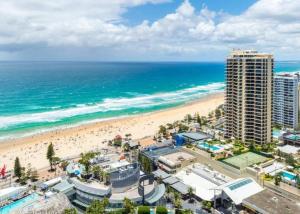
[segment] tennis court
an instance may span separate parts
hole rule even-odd
[[[254,164],[256,164],[264,162],[268,160],[268,158],[258,154],[252,152],[248,152],[246,153],[228,158],[223,160],[223,162],[228,163],[228,164],[233,166],[236,168],[243,169]]]

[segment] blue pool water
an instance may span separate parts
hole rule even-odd
[[[296,176],[295,174],[287,171],[282,171],[282,177],[283,177],[288,180],[295,180]]]
[[[280,130],[273,130],[272,133],[273,137],[278,139],[282,134]]]
[[[14,210],[18,208],[26,203],[35,201],[38,197],[38,195],[36,194],[32,194],[30,195],[25,197],[12,203],[1,208],[0,209],[0,214],[8,214]]]
[[[199,147],[203,149],[208,149],[212,151],[216,151],[221,149],[221,147],[213,145],[210,145],[204,142],[205,143],[199,143],[198,146]]]

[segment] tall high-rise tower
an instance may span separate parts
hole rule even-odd
[[[299,77],[298,74],[291,74],[287,73],[285,74],[281,74],[275,75],[274,79],[273,104],[273,120],[274,124],[280,125],[284,127],[293,128],[298,128],[298,118],[299,102],[298,81]]]
[[[226,78],[225,118],[225,137],[229,138],[233,137],[244,142],[254,142],[258,144],[270,143],[272,140],[272,110],[273,58],[272,54],[259,53],[255,51],[251,51],[233,50],[227,59]]]

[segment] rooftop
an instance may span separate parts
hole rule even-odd
[[[153,172],[154,176],[158,178],[158,177],[164,179],[170,177],[171,175],[167,173],[160,169],[157,170]]]
[[[191,139],[195,141],[199,141],[207,139],[212,138],[212,136],[206,133],[202,132],[186,132],[178,134],[181,135],[184,137]]]
[[[235,49],[237,50],[234,50],[230,53],[230,57],[234,57],[238,56],[249,57],[253,58],[253,57],[257,58],[256,57],[260,58],[258,57],[268,57],[273,56],[272,54],[264,53],[260,53],[255,50],[243,50]]]
[[[251,196],[256,194],[262,191],[263,189],[260,185],[255,182],[252,178],[240,178],[226,184],[221,187],[222,189],[231,200],[237,205],[242,203],[243,199],[244,199]]]
[[[181,164],[181,162],[188,160],[192,160],[196,157],[186,152],[178,151],[180,152],[176,152],[162,156],[160,156],[158,160],[171,166],[175,166],[179,164]]]
[[[156,160],[161,156],[177,152],[178,150],[179,152],[179,148],[177,148],[172,145],[167,145],[163,146],[153,146],[143,150],[142,153],[146,155],[147,156],[152,159],[156,159]]]
[[[256,194],[244,199],[242,203],[246,207],[256,210],[260,213],[280,214],[283,213],[300,213],[300,202],[293,201],[279,194],[267,189],[264,190]]]
[[[282,152],[288,154],[297,154],[299,152],[300,148],[300,147],[298,147],[290,145],[285,145],[283,146],[278,146],[277,148]]]
[[[209,169],[203,165],[199,164],[193,164],[193,166],[189,166],[182,170],[177,173],[176,176],[178,178],[185,184],[190,186],[195,190],[194,193],[200,198],[204,200],[213,200],[214,194],[214,189],[218,189],[218,187],[232,180],[232,179],[219,173],[219,172]],[[221,193],[221,191],[218,192]]]

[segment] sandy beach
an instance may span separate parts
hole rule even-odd
[[[7,140],[0,143],[0,165],[6,164],[8,169],[12,169],[16,157],[19,157],[22,165],[26,167],[29,162],[32,167],[39,169],[49,166],[49,164],[46,158],[46,151],[50,141],[54,144],[56,156],[63,158],[73,157],[83,152],[102,148],[106,146],[102,141],[112,139],[119,134],[123,136],[128,133],[131,133],[133,139],[139,139],[153,135],[157,132],[159,125],[171,123],[177,120],[181,120],[188,113],[193,114],[197,112],[201,115],[205,116],[219,105],[224,103],[224,93],[217,93],[202,98],[194,102],[181,106],[151,113],[128,117],[81,125],[76,127],[61,129],[31,136],[12,140]]]

